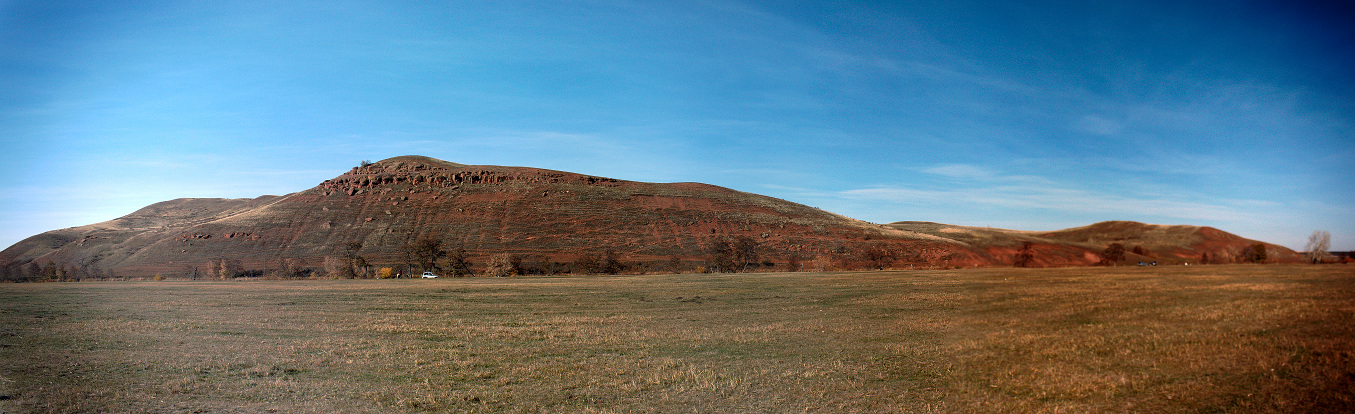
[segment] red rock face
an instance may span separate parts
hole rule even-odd
[[[404,263],[401,247],[424,237],[440,240],[447,249],[466,249],[474,263],[485,263],[490,256],[509,253],[562,262],[610,251],[630,263],[670,261],[674,257],[690,263],[705,259],[712,240],[744,237],[757,241],[760,259],[784,265],[793,256],[808,269],[847,269],[885,266],[894,268],[1010,265],[1023,241],[1033,242],[1034,266],[1094,265],[1105,245],[1113,240],[1131,248],[1135,239],[1155,255],[1183,260],[1206,253],[1233,254],[1255,242],[1210,228],[1115,222],[1041,234],[913,222],[878,225],[855,220],[791,202],[699,183],[643,183],[533,168],[463,165],[412,155],[361,166],[308,190],[283,196],[266,196],[254,199],[181,199],[158,203],[113,221],[40,234],[0,252],[0,262],[11,276],[20,268],[50,264],[126,276],[192,274],[224,259],[248,269],[265,270],[285,266],[322,267],[326,258],[340,255],[344,244],[361,243],[360,255],[376,265]],[[1277,260],[1294,252],[1273,245]]]

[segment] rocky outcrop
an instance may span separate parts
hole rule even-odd
[[[473,167],[420,157],[403,157],[398,159],[360,166],[339,177],[323,182],[319,187],[327,195],[337,194],[356,195],[377,188],[402,184],[440,188],[454,188],[465,185],[518,184],[538,185],[545,184],[564,184],[614,187],[620,185],[620,180],[547,170],[499,167]]]

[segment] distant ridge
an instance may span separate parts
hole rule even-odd
[[[1013,258],[1024,243],[1030,242],[1034,251],[1033,266],[1081,266],[1098,264],[1101,260],[1100,254],[1109,244],[1118,243],[1126,249],[1126,262],[1156,262],[1160,264],[1209,264],[1236,263],[1245,260],[1246,250],[1257,244],[1265,246],[1268,263],[1296,263],[1302,260],[1299,254],[1285,247],[1248,239],[1210,227],[1183,225],[1160,225],[1126,221],[1107,221],[1084,226],[1048,232],[1024,231],[960,226],[923,222],[896,222],[888,225],[899,229],[934,235],[955,241],[978,250],[980,254],[1000,263],[1002,258]]]
[[[879,226],[788,201],[701,183],[645,183],[535,168],[460,164],[421,156],[401,156],[358,166],[313,188],[282,196],[264,196],[252,199],[178,199],[154,204],[115,220],[35,235],[0,252],[0,267],[8,280],[31,276],[34,269],[56,267],[70,274],[135,276],[200,274],[223,258],[260,272],[286,265],[320,270],[350,243],[362,244],[356,253],[377,266],[397,266],[406,262],[402,246],[431,237],[451,249],[465,249],[474,264],[481,266],[494,256],[509,254],[558,264],[610,252],[636,270],[657,269],[675,262],[688,272],[703,263],[714,243],[742,238],[756,242],[759,259],[782,271],[793,258],[808,268],[1007,266],[1023,241],[1032,241],[1042,252],[1035,262],[1045,266],[1089,265],[1109,241],[1138,246],[1167,262],[1184,262],[1209,253],[1234,262],[1238,253],[1255,243],[1213,228],[1188,226],[1158,226],[1127,222],[1110,222],[1054,232],[1036,233],[906,221]],[[1281,246],[1267,245],[1275,261],[1298,255]]]

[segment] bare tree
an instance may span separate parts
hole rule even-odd
[[[732,246],[734,255],[741,272],[747,272],[750,265],[757,266],[760,257],[759,252],[759,243],[751,237],[744,236],[737,237]]]
[[[275,271],[274,278],[287,279],[297,278],[301,276],[303,272],[304,266],[298,259],[292,258],[280,258],[279,260],[278,269]]]
[[[667,265],[667,270],[676,273],[681,273],[682,269],[682,262],[680,257],[676,255],[672,255],[668,260]]]
[[[340,277],[344,278],[367,277],[370,275],[368,262],[363,257],[358,254],[364,245],[360,242],[347,242],[342,247],[342,262],[337,270]]]
[[[1257,243],[1252,245],[1244,251],[1244,261],[1250,263],[1265,263],[1268,258],[1267,255],[1267,247],[1262,243]]]
[[[517,275],[523,275],[528,274],[526,267],[524,265],[525,256],[518,254],[509,255],[508,260],[511,270],[512,274]]]
[[[1114,266],[1118,264],[1118,262],[1124,259],[1125,249],[1123,245],[1119,243],[1110,243],[1102,253],[1102,263],[1106,265]]]
[[[423,271],[435,271],[438,259],[448,256],[449,251],[443,249],[441,240],[431,237],[425,237],[415,242],[402,246],[401,249],[405,256],[407,261],[413,261]]]
[[[490,258],[485,271],[485,275],[491,277],[505,277],[512,276],[517,274],[514,269],[510,255],[506,254],[499,254]]]
[[[878,270],[882,270],[893,264],[898,258],[896,252],[887,248],[878,246],[874,246],[866,249],[862,252],[862,257],[869,265],[871,269]]]
[[[1025,241],[1015,257],[1014,264],[1015,267],[1031,267],[1034,263],[1034,257],[1033,242]]]
[[[352,278],[351,268],[347,266],[343,260],[334,256],[326,256],[323,262],[324,270],[329,277],[336,278]]]
[[[593,253],[585,253],[580,255],[574,260],[572,272],[580,274],[594,274],[599,272],[601,260],[599,256]]]
[[[787,263],[787,267],[788,271],[793,272],[799,272],[802,268],[802,262],[803,258],[799,254],[795,253],[791,253],[786,259]]]
[[[601,263],[601,273],[606,274],[618,274],[626,270],[626,265],[620,261],[620,256],[613,250],[609,249],[604,252]]]
[[[244,268],[238,259],[225,259],[223,258],[221,262],[221,270],[220,274],[222,279],[229,279],[240,276],[244,272]]]
[[[445,258],[444,263],[444,267],[452,276],[461,277],[469,276],[473,275],[472,264],[469,260],[468,254],[464,248],[458,248],[449,252],[444,252]]]
[[[1306,253],[1311,263],[1318,263],[1324,259],[1328,254],[1330,246],[1330,232],[1318,230],[1313,232],[1310,236],[1306,248]]]
[[[708,269],[715,272],[731,272],[735,271],[736,254],[733,246],[728,239],[717,237],[712,237],[709,245],[706,250],[708,255],[707,264]]]

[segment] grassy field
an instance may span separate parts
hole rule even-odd
[[[0,284],[0,412],[579,412],[583,413],[694,412],[1348,412],[1355,410],[1355,266],[1240,266],[1136,268],[996,269],[937,271],[488,279]]]

